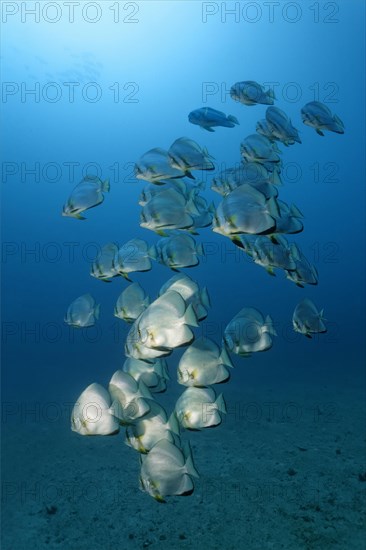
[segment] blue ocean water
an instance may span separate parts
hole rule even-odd
[[[90,265],[100,246],[113,240],[121,244],[136,236],[154,244],[159,236],[139,226],[138,196],[145,183],[133,176],[134,162],[153,146],[167,149],[176,138],[186,135],[207,149],[216,161],[215,173],[240,161],[240,141],[255,130],[256,121],[264,117],[266,105],[249,107],[233,101],[228,94],[232,83],[251,79],[275,90],[275,105],[284,110],[301,133],[302,144],[281,148],[284,163],[279,198],[296,204],[304,214],[304,231],[288,239],[297,243],[319,271],[319,285],[300,289],[278,272],[275,278],[250,261],[226,239],[205,228],[196,239],[204,245],[207,254],[198,267],[181,270],[209,289],[212,305],[208,317],[199,330],[220,343],[225,325],[243,306],[252,306],[273,317],[278,335],[271,350],[248,359],[234,358],[235,370],[224,394],[262,386],[277,388],[295,402],[292,389],[333,387],[334,395],[323,400],[337,403],[337,391],[357,391],[364,386],[365,344],[365,102],[365,6],[361,0],[326,2],[217,2],[176,1],[106,2],[2,2],[1,64],[2,68],[2,386],[6,431],[13,421],[21,425],[20,432],[28,437],[22,406],[53,402],[65,443],[77,436],[71,432],[64,404],[74,402],[84,388],[93,381],[106,385],[115,369],[121,368],[128,327],[112,315],[115,300],[128,283],[121,278],[107,284],[90,277]],[[102,205],[86,212],[87,221],[61,217],[62,207],[73,188],[88,172],[110,180],[111,188]],[[325,310],[329,332],[309,340],[291,330],[293,308],[305,296]],[[345,122],[345,135],[326,132],[323,138],[301,122],[300,109],[307,101],[322,101]],[[75,332],[62,321],[70,301],[89,291],[101,305],[101,318],[94,328]],[[206,105],[237,117],[241,125],[231,129],[219,128],[211,134],[188,122],[188,112]],[[133,276],[152,297],[174,272],[154,262],[152,271]],[[203,195],[217,205],[221,198],[209,188],[213,173],[195,175],[207,182]],[[172,380],[167,403],[179,394],[174,373],[177,359],[169,358]],[[14,548],[22,548],[27,540],[27,531],[13,536]],[[5,483],[13,458],[4,446]],[[264,545],[260,548],[296,548],[276,538],[273,546]],[[90,535],[89,548],[109,548]],[[139,505],[153,507],[148,495],[140,494]],[[189,499],[183,499],[183,517],[189,518]],[[257,548],[256,543],[248,541],[234,548]],[[233,541],[222,539],[221,548],[233,548]],[[350,535],[348,548],[362,548]],[[71,542],[48,547],[73,549]],[[225,441],[225,425],[216,437]],[[175,547],[168,537],[165,548]]]

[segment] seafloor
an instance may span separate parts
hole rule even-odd
[[[331,385],[305,386],[301,384],[284,388],[281,384],[262,384],[241,389],[235,383],[223,386],[229,412],[220,428],[189,434],[196,465],[201,474],[192,496],[169,498],[166,504],[159,504],[138,489],[138,454],[123,443],[123,436],[92,438],[82,437],[70,431],[67,401],[71,394],[61,401],[51,396],[45,403],[38,401],[33,413],[34,404],[11,405],[3,420],[3,441],[2,550],[117,550],[147,548],[155,549],[260,550],[272,549],[301,550],[365,550],[366,475],[363,453],[365,438],[363,392],[355,387],[343,388]]]

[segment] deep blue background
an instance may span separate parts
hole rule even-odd
[[[299,20],[287,1],[276,8],[273,22],[269,21],[268,8],[259,8],[257,22],[255,11],[242,12],[238,20],[220,11],[221,3],[207,6],[219,11],[203,22],[201,2],[138,2],[134,22],[127,22],[133,8],[121,3],[120,22],[113,22],[112,2],[100,2],[101,20],[93,24],[82,19],[80,9],[75,11],[75,22],[70,24],[65,6],[60,21],[53,24],[42,19],[37,24],[29,14],[22,23],[19,12],[2,25],[2,80],[20,91],[8,96],[3,88],[2,268],[3,388],[5,399],[76,399],[84,387],[94,381],[106,384],[114,371],[122,365],[126,326],[113,316],[113,304],[127,283],[120,278],[107,285],[89,276],[90,262],[98,245],[140,237],[154,243],[156,235],[139,227],[138,195],[144,184],[130,176],[134,161],[148,149],[159,146],[167,149],[177,137],[188,136],[207,148],[219,165],[229,166],[238,161],[240,140],[255,130],[256,121],[264,116],[266,106],[245,107],[224,94],[239,79],[276,83],[277,106],[286,111],[301,134],[302,144],[282,149],[285,167],[280,199],[295,203],[304,214],[305,231],[293,238],[319,270],[319,286],[299,289],[279,272],[274,279],[235,250],[230,241],[205,228],[198,239],[213,253],[187,274],[209,289],[212,307],[204,329],[219,343],[224,325],[244,306],[253,306],[272,316],[280,332],[271,351],[245,360],[237,358],[233,378],[239,385],[268,383],[282,385],[327,383],[356,386],[361,383],[364,360],[364,232],[365,228],[364,83],[364,2],[355,0],[337,3],[319,3],[319,21],[315,23],[310,1],[296,3]],[[86,213],[87,222],[61,217],[62,206],[89,162],[101,166],[101,177],[111,179],[111,190],[102,205]],[[331,327],[328,334],[310,341],[292,332],[290,323],[295,303],[307,296],[323,309]],[[301,123],[300,108],[314,98],[324,102],[345,121],[345,135],[327,133],[323,138]],[[102,306],[99,328],[87,332],[70,330],[62,321],[71,300],[89,291]],[[209,133],[188,123],[188,112],[205,104],[238,117],[241,126]],[[153,297],[173,272],[155,263],[152,271],[134,276]],[[97,82],[102,98],[92,103],[80,93],[89,82]],[[41,97],[22,96],[21,89],[39,86]],[[65,82],[76,82],[75,101],[70,103]],[[46,88],[51,81],[59,84],[60,101],[51,102],[55,88]],[[220,197],[209,189],[210,175],[204,196],[218,204]],[[36,163],[40,164],[40,178],[24,173]],[[115,102],[111,86],[119,82],[120,100]],[[66,163],[79,163],[71,178]],[[54,182],[55,171],[47,163],[56,163],[60,175]],[[74,259],[70,259],[70,245],[75,242]],[[214,92],[205,97],[208,82]],[[175,358],[170,359],[173,379]],[[314,166],[320,171],[318,180],[314,175]],[[26,332],[36,328],[38,337]],[[48,19],[55,16],[50,7]],[[26,252],[37,249],[35,256]],[[333,14],[333,5],[340,9]]]

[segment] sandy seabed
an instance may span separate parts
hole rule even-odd
[[[124,433],[109,437],[82,437],[70,431],[69,410],[60,415],[48,404],[34,413],[4,414],[3,424],[2,550],[126,550],[143,548],[229,550],[264,550],[268,549],[305,550],[319,549],[364,550],[366,537],[365,510],[366,504],[364,396],[360,389],[308,388],[302,387],[292,388],[246,388],[245,401],[235,387],[224,389],[229,413],[220,427],[197,433],[184,433],[183,438],[189,438],[200,478],[191,497],[169,497],[166,504],[160,504],[138,489],[139,455],[124,444]]]

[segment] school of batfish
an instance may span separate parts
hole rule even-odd
[[[167,496],[192,494],[194,487],[193,477],[198,477],[189,443],[181,439],[183,430],[201,430],[219,425],[226,410],[224,398],[211,386],[228,382],[233,365],[228,352],[244,357],[270,349],[276,332],[271,318],[252,307],[243,307],[227,325],[220,344],[203,336],[195,338],[193,330],[208,314],[210,304],[209,291],[178,270],[197,266],[204,253],[203,246],[195,241],[199,230],[207,227],[229,239],[257,264],[265,268],[270,275],[275,275],[275,270],[283,270],[287,278],[299,287],[318,284],[318,272],[294,242],[289,243],[285,236],[303,232],[303,216],[299,208],[278,198],[281,181],[281,151],[278,145],[302,144],[299,133],[285,112],[274,106],[274,93],[253,81],[236,82],[230,89],[230,98],[247,106],[268,105],[264,118],[258,121],[255,132],[242,139],[237,166],[223,170],[211,180],[211,189],[221,195],[219,204],[208,203],[202,195],[204,185],[192,173],[215,170],[214,158],[193,140],[183,137],[176,139],[168,150],[158,147],[145,152],[135,164],[135,177],[148,182],[140,194],[140,226],[155,232],[160,238],[153,246],[141,239],[134,238],[120,246],[115,243],[105,244],[93,262],[90,275],[107,283],[119,275],[131,282],[116,300],[114,315],[131,325],[125,344],[125,363],[111,377],[108,388],[92,382],[81,394],[71,413],[71,429],[82,435],[116,435],[124,426],[126,443],[140,455],[140,488],[162,503]],[[83,212],[102,203],[110,189],[109,180],[101,181],[97,176],[87,176],[74,188],[63,209],[62,215],[84,220]],[[325,130],[342,134],[345,128],[339,117],[318,101],[311,101],[301,109],[302,122],[323,137]],[[310,338],[312,334],[326,332],[323,314],[310,299],[305,298],[296,306],[292,320],[294,330]],[[70,303],[64,321],[74,328],[91,327],[98,321],[100,307],[90,294],[84,294]],[[185,387],[169,417],[154,395],[166,391],[169,379],[166,357],[181,346],[187,346],[177,365],[177,382]],[[139,283],[131,281],[131,273],[150,271],[154,261],[178,272],[161,286],[157,299],[151,300]],[[240,124],[237,118],[209,107],[203,107],[189,112],[188,121],[212,133],[216,127],[232,128]]]

